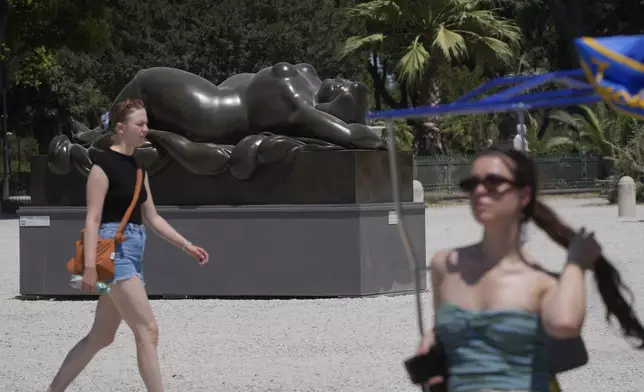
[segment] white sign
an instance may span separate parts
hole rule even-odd
[[[20,227],[50,227],[50,216],[23,216],[19,218],[19,223]]]
[[[388,218],[388,224],[393,225],[394,225],[398,224],[399,218],[398,220],[398,215],[396,211],[389,211]]]

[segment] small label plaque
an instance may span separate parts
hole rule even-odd
[[[19,223],[20,227],[50,227],[50,216],[23,216],[19,218]]]
[[[391,225],[397,225],[398,223],[398,215],[396,211],[389,211],[388,218],[388,224]]]

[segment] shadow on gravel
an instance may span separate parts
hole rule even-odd
[[[238,301],[242,300],[247,301],[264,301],[273,300],[277,301],[296,300],[294,301],[309,300],[360,299],[391,297],[399,297],[416,294],[413,292],[401,292],[384,295],[380,294],[360,296],[306,297],[294,297],[290,296],[286,297],[272,296],[227,296],[223,297],[211,296],[189,296],[183,295],[179,296],[165,295],[149,295],[148,299],[152,301],[157,300],[208,300],[231,301]],[[100,295],[80,294],[82,295],[58,295],[54,296],[40,295],[17,295],[13,297],[14,300],[25,301],[49,301],[64,302],[87,301],[96,301]],[[426,292],[426,289],[421,292]]]

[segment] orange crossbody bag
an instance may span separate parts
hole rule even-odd
[[[126,238],[122,233],[134,209],[139,197],[143,180],[142,169],[137,169],[137,176],[133,199],[121,221],[114,237],[105,239],[99,238],[97,242],[95,263],[97,274],[97,281],[103,282],[112,280],[114,276],[114,261],[117,245],[123,242]],[[85,229],[82,229],[80,239],[75,242],[75,254],[66,264],[67,271],[75,275],[83,275],[84,269],[84,235]]]

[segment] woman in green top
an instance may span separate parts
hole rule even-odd
[[[427,352],[438,338],[446,356],[448,377],[445,383],[449,392],[483,391],[550,391],[552,376],[549,371],[545,342],[546,333],[556,339],[579,337],[585,315],[586,301],[584,280],[586,271],[595,270],[599,289],[609,313],[618,318],[625,334],[644,340],[644,330],[620,292],[621,283],[619,274],[601,255],[601,248],[592,234],[583,229],[576,233],[562,224],[552,211],[536,199],[537,183],[536,164],[521,151],[490,149],[483,152],[473,163],[470,176],[461,182],[461,188],[470,195],[471,209],[476,220],[485,229],[482,238],[478,243],[458,248],[438,251],[432,258],[430,264],[435,316],[434,329],[423,338],[419,353]],[[544,271],[533,257],[522,248],[520,236],[521,225],[531,219],[555,241],[568,249],[567,262],[558,279]],[[439,378],[429,383],[441,382]]]

